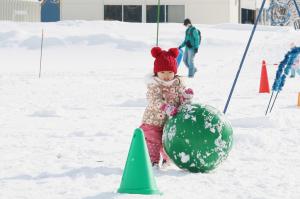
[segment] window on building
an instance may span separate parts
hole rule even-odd
[[[122,21],[122,5],[104,5],[104,20],[113,20]]]
[[[156,5],[147,5],[146,8],[146,22],[149,23],[153,23],[157,22],[157,15],[158,11],[157,13],[158,6]],[[161,22],[165,22],[166,17],[165,16],[165,5],[160,5],[160,17],[159,21]]]
[[[166,22],[177,23],[182,23],[184,21],[185,15],[185,9],[184,5],[167,5],[166,8]]]
[[[241,11],[242,9],[242,24],[254,24],[255,18],[255,10],[246,9],[242,8]]]
[[[124,13],[123,20],[126,22],[142,22],[142,6],[140,5],[124,5]]]

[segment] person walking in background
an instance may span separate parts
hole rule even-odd
[[[193,26],[190,19],[185,19],[184,22],[184,26],[186,26],[185,38],[183,42],[178,48],[180,49],[186,46],[184,54],[183,59],[184,64],[188,67],[189,72],[188,73],[188,77],[194,77],[194,76],[197,71],[197,69],[194,64],[194,60],[195,56],[198,52],[199,47],[201,40],[201,33],[197,28]]]

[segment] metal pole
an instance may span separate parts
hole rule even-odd
[[[265,113],[265,117],[266,116],[269,109],[269,107],[271,103],[273,96],[274,92],[273,90],[268,104],[268,105],[267,109]]]
[[[238,23],[241,23],[241,0],[239,0],[238,3],[238,10],[239,8],[238,13]]]
[[[156,46],[158,46],[158,40],[159,34],[159,30],[160,16],[160,0],[158,0],[157,16],[157,29],[156,42]]]
[[[225,114],[227,110],[229,104],[234,90],[236,84],[241,70],[245,59],[250,45],[253,37],[256,30],[257,25],[262,13],[266,0],[263,0],[262,4],[260,8],[259,13],[257,17],[253,28],[249,39],[245,50],[243,56],[238,70],[233,84],[228,98],[223,112]]]
[[[276,101],[278,95],[280,91],[278,91],[276,95],[270,110],[269,112],[270,114],[272,110]]]
[[[299,16],[300,18],[300,10],[296,2],[296,0],[293,0],[294,3]]]
[[[42,62],[43,45],[44,33],[43,29],[42,28],[42,33],[41,44],[40,59],[40,66],[39,75],[39,79],[41,76]]]

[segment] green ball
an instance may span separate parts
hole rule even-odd
[[[211,171],[218,166],[221,162],[227,158],[228,154],[232,147],[233,137],[233,131],[231,126],[225,115],[213,107],[207,105],[197,104],[188,104],[182,106],[176,116],[169,118],[164,126],[163,143],[165,151],[168,155],[179,168],[195,173],[202,172],[202,173]]]

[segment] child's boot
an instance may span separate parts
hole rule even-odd
[[[152,162],[152,167],[155,168],[159,168],[159,164],[156,162]]]
[[[170,166],[171,164],[170,160],[164,159],[163,159],[161,168],[162,167],[164,169]]]

